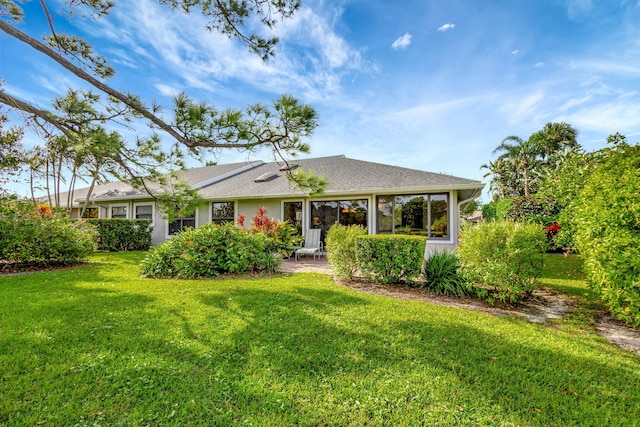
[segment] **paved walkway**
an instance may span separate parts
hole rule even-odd
[[[284,273],[313,272],[327,274],[331,274],[331,270],[328,264],[326,257],[319,257],[314,260],[312,256],[308,257],[302,257],[298,262],[293,258],[284,260],[281,266],[280,270]]]

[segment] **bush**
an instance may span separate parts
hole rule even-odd
[[[246,228],[244,223],[246,219],[245,214],[240,214],[237,220],[238,225],[246,230],[261,233],[273,239],[279,253],[286,257],[291,252],[290,247],[298,246],[303,242],[304,238],[300,235],[297,227],[291,221],[282,221],[268,217],[266,207],[259,207],[258,211],[251,221],[251,228]]]
[[[473,284],[478,286],[477,291],[479,296],[486,299],[491,303],[497,301],[514,303],[531,292],[535,288],[534,284],[535,280],[541,273],[543,266],[543,256],[546,246],[546,236],[543,229],[537,224],[524,224],[507,221],[499,221],[479,224],[474,227],[468,227],[463,230],[461,242],[458,251],[464,277]]]
[[[37,206],[33,203],[12,197],[0,199],[0,261],[19,266],[56,266],[77,263],[87,258],[95,249],[96,229],[83,221],[72,220],[52,211],[47,205]]]
[[[500,221],[505,220],[508,212],[512,205],[512,199],[503,199],[496,201],[483,205],[482,209],[483,219],[488,222],[491,221]]]
[[[425,253],[426,238],[421,236],[393,235],[368,235],[356,237],[356,256],[358,268],[365,277],[383,283],[398,283],[402,280],[409,282],[420,275]]]
[[[640,328],[640,177],[637,172],[640,168],[640,145],[627,145],[622,136],[614,135],[610,140],[619,144],[608,150],[603,150],[605,158],[588,178],[583,190],[574,203],[576,234],[576,244],[584,260],[585,273],[592,287],[599,292],[601,298],[613,315],[635,327]]]
[[[194,229],[188,228],[179,233],[171,239],[154,248],[141,263],[141,272],[144,276],[154,277],[196,278],[217,276],[221,274],[244,274],[256,272],[275,272],[278,268],[282,259],[276,251],[276,246],[273,240],[264,234],[241,230],[231,223],[220,225],[210,223]]]
[[[97,240],[98,250],[114,252],[127,251],[144,251],[149,250],[151,243],[151,234],[152,228],[150,227],[151,221],[148,219],[125,219],[116,218],[112,219],[86,219],[87,222],[96,226],[98,233]]]
[[[460,262],[457,253],[446,251],[435,252],[425,261],[423,269],[423,275],[424,279],[421,285],[422,288],[427,289],[438,294],[450,296],[463,296],[471,294],[472,288],[459,271],[460,267]]]
[[[326,239],[327,259],[331,267],[333,273],[337,278],[351,280],[356,273],[358,268],[356,256],[356,237],[367,235],[367,228],[357,225],[347,226],[338,224],[334,224],[328,231]]]
[[[529,222],[544,225],[548,225],[552,224],[560,211],[556,200],[550,197],[539,199],[532,197],[523,196],[512,200],[511,205],[506,213],[506,219],[516,222]]]

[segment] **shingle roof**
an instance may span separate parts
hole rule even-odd
[[[326,194],[347,194],[390,193],[400,191],[435,191],[483,188],[483,184],[478,181],[441,174],[352,159],[340,156],[293,160],[289,164],[298,165],[302,169],[311,171],[328,179]],[[201,193],[204,198],[209,199],[222,198],[232,196],[236,198],[246,198],[258,196],[267,197],[284,197],[303,193],[302,191],[292,189],[278,163],[265,163],[248,172],[230,178],[211,186],[202,188]],[[263,174],[277,174],[277,178],[259,182],[254,180]]]
[[[329,195],[337,194],[380,194],[400,192],[418,192],[482,189],[484,185],[479,181],[442,174],[346,158],[345,156],[331,156],[327,157],[291,160],[289,164],[325,177],[328,181],[325,193]],[[179,171],[178,176],[200,190],[201,197],[208,199],[276,198],[300,196],[306,194],[299,189],[294,189],[286,178],[286,172],[281,170],[281,164],[274,162],[266,163],[257,161],[220,165],[208,166]],[[93,199],[114,201],[122,199],[145,198],[145,194],[141,193],[122,183],[109,183],[94,187]],[[74,199],[85,199],[88,188],[74,191]],[[257,180],[261,176],[268,179]]]

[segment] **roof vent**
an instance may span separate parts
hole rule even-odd
[[[270,172],[268,172],[261,175],[254,180],[254,182],[266,182],[271,180],[277,177],[278,176],[276,173]]]
[[[286,163],[282,166],[281,166],[279,170],[282,171],[291,171],[296,169],[300,166],[297,164],[286,164]]]

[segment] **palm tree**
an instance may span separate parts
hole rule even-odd
[[[540,152],[539,148],[538,137],[534,137],[535,133],[527,141],[517,136],[507,136],[493,152],[494,153],[503,152],[497,159],[510,165],[514,172],[522,174],[524,196],[529,197],[531,192],[531,183],[530,181],[531,171],[537,163]]]
[[[503,198],[508,197],[530,196],[539,176],[546,169],[553,168],[558,162],[558,158],[563,152],[579,150],[580,146],[576,141],[577,131],[569,124],[562,122],[551,122],[546,124],[542,130],[534,133],[526,140],[516,136],[507,136],[492,153],[500,153],[499,157],[494,161],[482,166],[490,171],[484,176],[492,175],[491,190]]]
[[[576,139],[579,132],[569,124],[562,122],[550,122],[545,125],[542,131],[538,132],[539,134],[540,153],[545,160],[567,149],[573,150],[580,148],[580,146]]]

